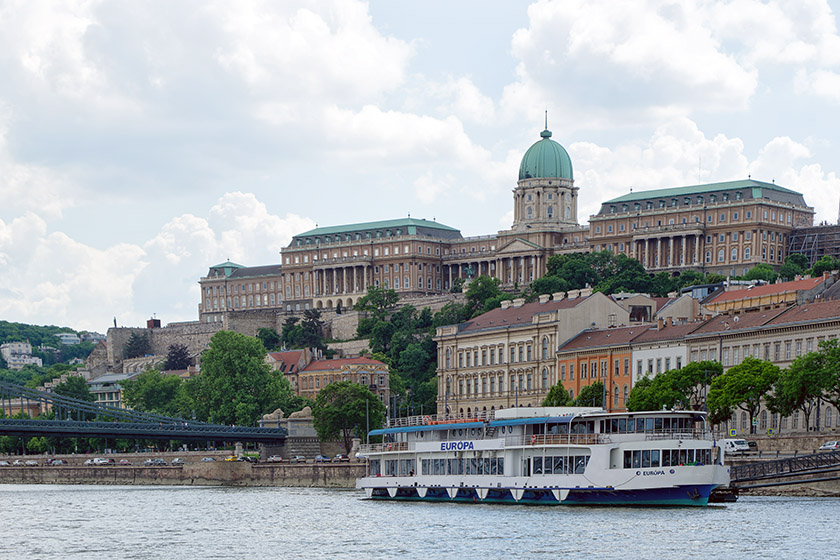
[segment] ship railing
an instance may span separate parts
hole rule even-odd
[[[471,414],[438,414],[411,416],[395,418],[389,418],[387,421],[387,427],[405,427],[454,423],[481,422],[492,421],[495,417],[495,411],[478,411]]]
[[[532,434],[534,435],[516,436],[508,436],[504,438],[506,446],[535,446],[558,445],[588,445],[609,443],[609,436],[604,434]]]
[[[363,455],[369,453],[377,453],[391,451],[408,451],[413,449],[413,445],[410,446],[408,442],[392,442],[390,443],[362,444],[360,447],[360,453]]]
[[[696,430],[692,432],[680,431],[668,431],[645,432],[645,440],[663,440],[672,439],[695,440],[712,440],[713,438],[712,432],[708,430]]]

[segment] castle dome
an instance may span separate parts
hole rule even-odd
[[[547,129],[540,133],[542,139],[533,144],[526,152],[521,161],[519,173],[519,179],[546,178],[559,178],[573,180],[573,173],[571,160],[566,150],[558,142],[551,140],[552,133]]]

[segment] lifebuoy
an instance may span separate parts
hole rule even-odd
[[[423,418],[423,422],[426,426],[427,425],[431,424],[431,420],[430,416],[424,416]]]
[[[388,444],[388,449],[389,451],[393,449],[393,444],[391,443]]]
[[[531,442],[533,444],[535,444],[537,440],[537,439],[536,435],[532,435]]]

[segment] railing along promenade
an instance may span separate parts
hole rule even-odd
[[[831,451],[826,452],[768,461],[762,461],[731,467],[730,474],[731,485],[743,488],[750,488],[768,486],[774,486],[840,479],[838,476],[791,480],[746,486],[742,483],[774,479],[781,479],[836,472],[840,470],[840,451]]]

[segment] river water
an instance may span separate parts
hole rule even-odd
[[[368,502],[358,491],[326,489],[112,486],[0,485],[0,558],[160,559],[227,558],[516,558],[683,559],[696,558],[828,558],[838,556],[837,532],[840,498],[742,497],[737,503],[703,508],[662,508],[542,507],[437,503]]]

